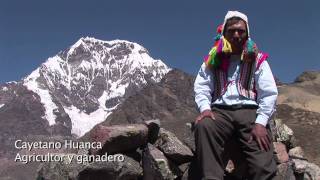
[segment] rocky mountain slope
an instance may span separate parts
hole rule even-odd
[[[57,114],[65,113],[71,118],[72,129],[71,133],[81,136],[95,125],[100,122],[110,114],[122,100],[136,92],[142,87],[149,82],[157,82],[168,72],[169,68],[159,60],[155,60],[150,57],[147,50],[138,44],[120,40],[110,41],[103,41],[92,38],[82,38],[68,49],[49,59],[27,77],[23,81],[23,85],[40,96],[41,102],[45,108],[45,117],[51,125],[55,124]]]
[[[145,120],[156,119],[160,119],[162,128],[168,129],[175,133],[180,139],[184,139],[186,124],[192,122],[198,114],[198,113],[194,99],[193,85],[194,81],[194,77],[177,69],[171,71],[162,79],[160,83],[149,85],[136,94],[130,97],[113,112],[102,124],[105,125],[111,125],[127,123],[139,123]]]
[[[306,158],[320,166],[320,130],[320,85],[320,71],[308,71],[310,72],[305,72],[296,78],[295,82],[290,84],[284,85],[278,87],[279,91],[279,96],[277,102],[278,106],[276,114],[277,117],[282,119],[284,123],[288,125],[294,132],[297,139],[296,143],[304,148],[305,152]]]

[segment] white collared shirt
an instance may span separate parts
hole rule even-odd
[[[271,70],[267,61],[264,61],[254,75],[257,93],[257,101],[252,100],[240,95],[239,94],[236,83],[239,79],[240,73],[239,74],[240,66],[240,56],[234,56],[230,58],[230,62],[227,76],[228,84],[226,92],[219,98],[213,102],[213,104],[226,105],[235,105],[239,104],[254,105],[258,105],[256,122],[265,126],[275,110],[275,106],[278,93],[275,81],[272,74]],[[206,67],[205,63],[203,63],[199,71],[194,84],[195,97],[195,101],[201,113],[205,110],[211,110],[212,100],[212,96],[214,88],[213,74],[211,70]]]

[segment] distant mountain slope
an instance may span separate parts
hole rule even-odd
[[[50,125],[55,124],[56,114],[65,113],[70,117],[72,125],[72,133],[80,136],[107,117],[117,106],[124,98],[129,96],[137,91],[149,82],[159,82],[163,75],[164,75],[170,70],[162,61],[153,59],[149,55],[147,50],[138,44],[121,40],[107,41],[103,41],[92,38],[82,38],[68,49],[49,59],[22,81],[25,87],[39,95],[42,103],[45,108],[45,114],[44,118],[48,120]]]
[[[297,143],[302,146],[305,151],[306,156],[309,160],[314,162],[318,165],[320,165],[320,99],[320,71],[309,71],[303,73],[296,78],[295,82],[285,85],[279,86],[279,96],[277,102],[278,106],[276,114],[276,117],[281,118],[294,132],[297,139]]]
[[[127,123],[135,123],[145,121],[143,120],[157,119],[161,119],[161,126],[174,132],[179,138],[183,138],[184,134],[185,123],[192,122],[198,113],[195,105],[193,89],[194,77],[179,70],[175,69],[167,74],[161,81],[160,83],[154,84],[150,84],[141,91],[130,97],[113,112],[106,120],[103,124],[107,125]]]
[[[309,111],[317,112],[320,113],[320,72],[314,71],[308,71],[310,72],[305,72],[296,78],[295,82],[290,84],[280,86],[279,91],[278,104],[286,104],[292,107],[296,108],[300,108]]]

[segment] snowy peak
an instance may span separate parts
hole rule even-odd
[[[100,40],[90,37],[86,37],[84,38],[80,38],[76,43],[66,50],[58,54],[62,57],[62,59],[74,60],[76,55],[83,54],[95,56],[100,56],[98,55],[104,54],[109,51],[109,52],[114,53],[115,56],[120,56],[128,55],[134,51],[136,53],[141,53],[139,54],[147,53],[148,55],[148,51],[145,48],[138,44],[133,42],[131,42],[124,40],[118,40],[106,41]],[[119,57],[117,58],[120,59]]]
[[[137,92],[148,83],[152,83],[159,82],[162,78],[170,69],[160,60],[153,59],[145,48],[136,43],[122,40],[104,41],[89,37],[81,38],[69,48],[50,58],[23,80],[26,87],[40,96],[41,102],[47,110],[43,118],[48,120],[50,125],[55,124],[59,113],[65,113],[71,118],[73,134],[81,135],[98,123],[102,121],[127,97]]]

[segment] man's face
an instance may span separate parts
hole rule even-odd
[[[244,21],[242,20],[231,20],[231,22],[228,22],[226,26],[224,37],[231,43],[232,49],[234,53],[241,53],[243,48],[243,46],[248,37],[247,32],[246,25]]]

